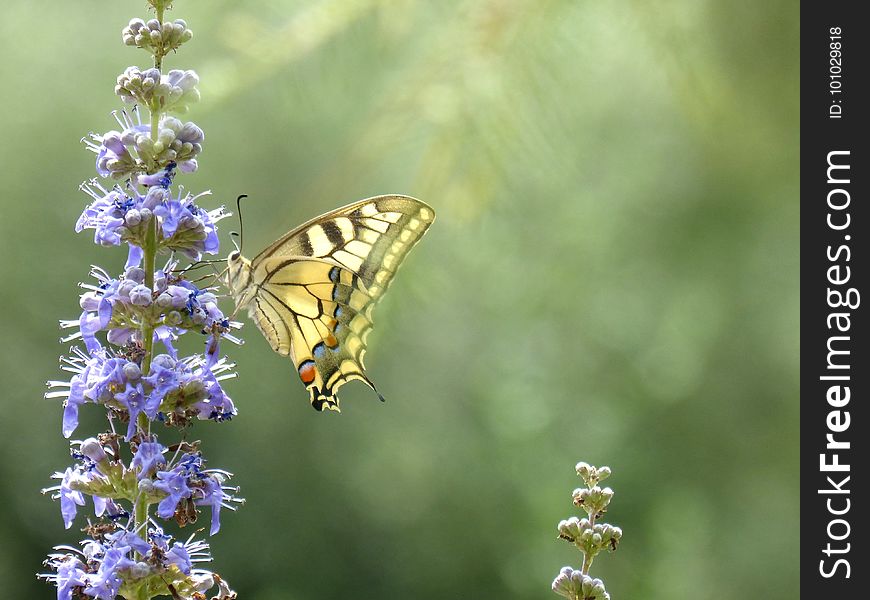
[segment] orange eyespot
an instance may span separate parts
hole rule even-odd
[[[309,385],[316,379],[316,369],[314,361],[310,360],[305,360],[298,368],[300,378],[304,384]]]

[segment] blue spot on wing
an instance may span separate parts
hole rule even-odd
[[[312,350],[313,354],[316,358],[323,358],[326,352],[326,347],[323,342],[319,342],[314,346]]]

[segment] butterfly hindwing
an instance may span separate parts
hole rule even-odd
[[[228,284],[238,307],[246,306],[258,327],[277,353],[289,357],[310,394],[311,403],[318,410],[339,410],[337,391],[345,382],[357,379],[376,389],[363,368],[367,337],[371,329],[373,308],[392,280],[398,266],[434,220],[434,212],[428,205],[411,197],[393,195],[376,197],[354,203],[311,220],[283,236],[250,261],[233,252],[229,259]]]
[[[327,409],[338,410],[337,389],[347,382],[358,378],[374,389],[364,370],[366,339],[372,327],[371,316],[374,303],[358,276],[332,261],[302,257],[274,257],[262,260],[254,277],[261,281],[252,306],[252,312],[256,323],[276,352],[290,357],[302,382],[309,391],[312,405],[318,410]]]

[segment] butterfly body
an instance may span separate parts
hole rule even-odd
[[[315,218],[287,233],[251,260],[234,251],[228,258],[227,285],[238,309],[245,309],[276,352],[289,357],[310,394],[310,400],[315,409],[340,410],[336,390],[347,381],[359,380],[376,389],[363,368],[367,337],[371,329],[373,308],[389,285],[400,263],[434,220],[434,211],[425,203],[407,196],[389,195],[362,200]]]

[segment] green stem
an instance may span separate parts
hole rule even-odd
[[[146,540],[146,535],[138,528],[148,520],[148,503],[137,498],[135,505],[135,512],[136,534]]]
[[[584,553],[583,564],[581,568],[581,572],[585,575],[588,575],[594,558],[591,554]],[[589,515],[589,519],[590,527],[594,527],[596,516],[595,512]],[[590,489],[594,486],[586,485]]]
[[[158,218],[152,214],[143,248],[145,277],[145,286],[153,291],[155,286],[155,266],[158,247]],[[144,318],[141,326],[142,340],[144,352],[141,365],[141,372],[145,375],[149,374],[153,355],[153,341],[155,324],[151,318]],[[137,533],[141,536],[149,517],[149,503],[141,494],[134,503],[134,522]],[[159,106],[150,106],[151,139],[156,142],[158,138],[160,114]],[[137,418],[137,427],[143,439],[150,435],[150,421],[143,411]],[[155,3],[156,17],[159,22],[163,23],[166,0],[159,0]],[[154,67],[159,70],[162,66],[163,53],[162,48],[154,54]],[[144,599],[150,597],[145,590],[141,588],[140,595]],[[138,559],[143,558],[136,552]]]
[[[145,285],[150,289],[154,290],[154,274],[157,246],[157,217],[152,215],[143,251],[144,255]],[[145,375],[149,374],[153,353],[154,323],[150,318],[144,318],[141,326],[144,354],[141,365],[141,372]],[[144,528],[148,518],[149,504],[141,494],[134,503],[134,522],[137,533]],[[137,423],[138,429],[143,439],[150,435],[150,421],[144,412],[139,413]]]
[[[151,128],[151,139],[156,142],[158,138],[159,130],[159,120],[160,114],[158,110],[152,108],[151,113],[151,120],[150,124]]]
[[[584,553],[584,557],[583,564],[581,568],[581,572],[585,575],[588,575],[593,561],[593,559],[591,556]]]
[[[152,215],[148,228],[145,244],[143,250],[144,256],[145,286],[154,291],[155,279],[154,275],[157,249],[157,232],[158,220],[156,216]],[[153,351],[154,323],[146,317],[141,326],[144,354],[141,366],[141,372],[145,375],[149,375]],[[139,418],[140,431],[147,435],[150,431],[150,423],[145,413],[140,413]]]
[[[160,112],[158,107],[152,105],[151,110],[151,138],[156,142],[158,137]],[[164,21],[165,2],[159,1],[155,3],[156,17],[158,21],[162,24]],[[160,71],[162,67],[163,51],[162,47],[154,53],[154,67]]]

